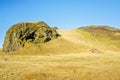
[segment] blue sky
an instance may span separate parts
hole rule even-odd
[[[60,28],[61,29],[71,29],[76,28],[81,26],[92,25],[107,25],[115,27],[120,28],[120,0],[0,0],[0,47],[2,47],[3,42],[6,32],[12,25],[18,23],[18,22],[39,21],[45,21],[48,25],[52,26],[56,26]]]

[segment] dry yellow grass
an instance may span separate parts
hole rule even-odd
[[[33,55],[0,55],[0,80],[22,80],[20,79],[27,80],[120,80],[120,54],[116,53],[104,53],[96,54],[86,53],[82,53],[80,54],[61,54],[47,56]],[[8,58],[7,59],[5,62],[4,58]]]
[[[0,52],[2,52],[2,48],[0,48]]]
[[[59,33],[63,35],[59,38],[46,43],[45,44],[40,46],[41,47],[41,51],[37,46],[32,45],[34,44],[29,44],[24,48],[16,52],[13,53],[17,55],[2,54],[4,53],[1,53],[0,56],[0,80],[120,80],[120,51],[118,48],[111,46],[111,48],[104,43],[102,43],[96,40],[92,40],[91,36],[87,33],[71,30],[63,31],[59,30]],[[101,50],[103,51],[100,53],[91,53],[88,51],[92,48],[97,48]],[[26,53],[31,55],[19,55],[22,54],[26,54]],[[36,54],[38,55],[33,55],[33,53]],[[85,36],[82,35],[85,34]]]
[[[110,43],[116,43],[111,41],[110,41],[106,38],[102,40],[104,40],[107,42],[100,41],[94,37],[94,36],[87,32],[80,30],[58,30],[58,34],[59,32],[62,36],[58,38],[45,43],[40,45],[39,47],[33,44],[28,44],[23,48],[22,48],[16,52],[13,53],[16,54],[27,54],[28,56],[28,54],[32,55],[30,54],[34,55],[38,54],[39,56],[39,54],[43,55],[58,54],[70,54],[75,53],[73,54],[78,53],[89,52],[89,50],[95,48],[103,52],[109,52],[113,51],[114,53],[114,51],[119,52],[119,48],[116,46]]]

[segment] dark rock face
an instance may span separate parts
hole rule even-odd
[[[19,23],[14,25],[7,31],[6,36],[4,40],[3,48],[3,52],[7,52],[14,51],[20,48],[20,47],[24,47],[26,42],[30,42],[34,44],[38,44],[43,43],[49,41],[58,37],[59,35],[56,30],[49,27],[46,23],[42,22],[22,22],[24,23]]]

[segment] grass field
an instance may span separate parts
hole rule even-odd
[[[82,53],[78,54],[70,54],[52,55],[47,56],[35,55],[0,55],[0,80],[120,80],[120,54],[118,53]]]
[[[16,52],[8,54],[5,54],[0,51],[0,80],[120,80],[120,50],[119,39],[116,43],[116,41],[109,40],[106,36],[106,38],[104,37],[96,38],[96,36],[91,36],[91,34],[90,33],[79,30],[68,30],[64,31],[62,30],[57,31],[62,35],[60,38],[51,41],[39,46],[40,48],[37,47],[31,44],[29,44],[24,48],[21,49]],[[95,53],[91,53],[90,49],[93,49],[91,48],[96,48],[102,52]]]

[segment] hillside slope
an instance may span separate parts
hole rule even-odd
[[[119,29],[111,28],[113,27],[103,26],[88,26],[90,27],[86,26],[88,27],[83,27],[78,29],[72,30],[58,30],[58,33],[62,34],[61,35],[61,37],[59,39],[46,43],[46,47],[48,49],[47,47],[50,46],[49,48],[51,51],[52,53],[52,49],[58,49],[55,51],[54,52],[58,53],[56,52],[65,53],[63,52],[70,53],[75,53],[90,52],[91,49],[97,49],[101,51],[102,52],[119,52],[120,50],[120,31]]]
[[[119,51],[120,47],[120,29],[112,28],[114,27],[104,26],[89,26],[85,27],[82,27],[77,30],[84,35],[88,42],[87,43],[91,44],[92,47],[100,48],[100,49],[108,51]]]
[[[58,38],[42,44],[40,45],[31,44],[31,43],[28,44],[24,47],[15,52],[12,53],[19,54],[39,54],[43,55],[47,54],[45,55],[56,54],[63,54],[80,53],[91,53],[91,49],[96,49],[100,51],[101,52],[120,52],[120,33],[119,29],[117,30],[113,28],[108,27],[104,29],[105,28],[101,26],[97,27],[96,26],[92,27],[84,27],[72,30],[57,30],[57,31],[61,36]]]

